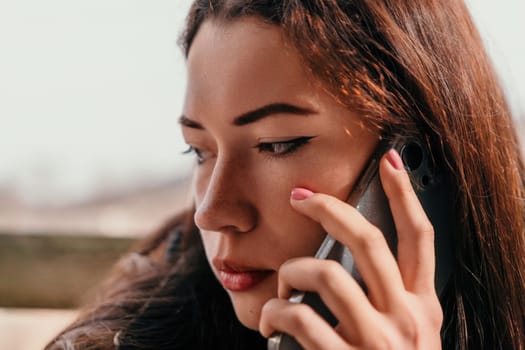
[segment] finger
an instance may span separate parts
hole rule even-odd
[[[382,184],[389,202],[395,224],[398,237],[398,264],[406,289],[411,292],[418,293],[434,292],[435,257],[434,248],[434,233],[433,228],[418,198],[414,191],[407,173],[404,169],[402,161],[396,150],[390,150],[383,158],[380,163],[380,173]]]
[[[278,294],[280,298],[289,298],[293,289],[297,290],[315,292],[319,295],[324,303],[331,311],[339,322],[338,327],[351,343],[359,344],[363,341],[362,336],[369,333],[378,326],[380,318],[378,312],[371,304],[360,286],[339,263],[331,260],[321,260],[309,257],[307,258],[299,258],[290,260],[283,264],[279,270]]]
[[[403,282],[395,259],[381,231],[365,219],[356,209],[332,196],[321,194],[311,194],[307,196],[298,196],[292,192],[291,204],[298,211],[308,216],[322,225],[324,229],[328,232],[337,240],[348,247],[353,254],[354,260],[364,281],[368,288],[370,300],[379,311],[386,311],[390,305],[400,298],[404,288]],[[298,191],[305,191],[303,188]]]
[[[293,303],[283,299],[271,299],[262,308],[259,330],[263,336],[268,337],[275,332],[282,332],[293,336],[300,345],[306,350],[323,349],[346,349],[353,350],[354,348],[345,342],[341,337],[329,324],[312,310],[308,305]]]

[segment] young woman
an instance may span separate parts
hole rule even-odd
[[[180,121],[184,137],[198,160],[194,175],[194,209],[175,218],[120,262],[98,301],[84,310],[82,316],[51,343],[47,349],[265,349],[267,337],[275,331],[290,333],[307,349],[525,349],[525,258],[524,221],[525,175],[517,140],[505,100],[464,3],[457,0],[338,1],[334,0],[196,0],[190,11],[182,42],[188,65],[187,96]],[[380,161],[380,175],[398,231],[397,259],[390,251],[382,234],[345,201],[380,137],[397,131],[426,140],[435,159],[442,159],[452,177],[450,206],[453,212],[454,272],[439,299],[434,286],[434,232],[412,189],[397,152],[389,151]],[[312,259],[326,232],[331,234],[351,250],[368,290],[366,294],[337,263]],[[339,321],[335,330],[307,306],[287,301],[292,289],[316,291]]]

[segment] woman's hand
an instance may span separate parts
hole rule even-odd
[[[291,334],[306,349],[441,349],[440,332],[443,314],[434,286],[435,259],[434,254],[434,234],[432,226],[419,202],[397,152],[389,151],[380,161],[380,172],[381,180],[391,208],[398,236],[398,254],[397,261],[391,252],[382,233],[351,206],[331,196],[320,194],[313,194],[307,190],[300,190],[292,195],[291,205],[298,211],[320,223],[326,231],[352,251],[355,262],[368,289],[368,295],[338,262],[309,258],[297,258],[284,263],[279,271],[278,298],[269,300],[263,308],[260,323],[260,332],[267,338],[275,331]],[[317,292],[339,322],[338,326],[334,329],[307,305],[288,302],[292,289]]]

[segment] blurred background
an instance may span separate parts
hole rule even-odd
[[[190,0],[167,1],[111,0],[72,1],[0,0],[0,184],[0,349],[40,349],[63,327],[74,319],[77,307],[86,300],[114,262],[136,239],[145,235],[190,202],[188,187],[192,158],[181,154],[185,149],[177,123],[182,106],[185,84],[184,59],[176,43]],[[525,3],[520,0],[470,0],[468,4],[474,16],[503,83],[521,135],[525,133],[525,24],[521,17],[525,12]]]

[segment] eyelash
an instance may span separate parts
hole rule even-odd
[[[255,146],[259,151],[261,153],[268,153],[272,157],[280,157],[285,156],[291,154],[296,151],[301,147],[308,143],[312,139],[316,136],[303,136],[301,137],[293,138],[293,139],[276,142],[262,142]],[[284,150],[277,150],[276,147],[284,147]]]
[[[283,157],[291,154],[310,142],[315,136],[304,136],[300,137],[297,137],[289,140],[285,140],[276,142],[262,142],[254,146],[260,153],[267,153],[269,157]],[[201,164],[206,161],[206,157],[202,154],[205,153],[200,149],[190,145],[187,150],[186,150],[181,153],[186,154],[194,154],[197,159],[197,164]],[[278,150],[277,147],[284,147],[284,149]]]
[[[194,147],[190,145],[186,150],[181,153],[184,154],[194,154],[197,160],[197,164],[202,164],[205,160],[203,156],[202,155],[202,151],[198,148]]]

